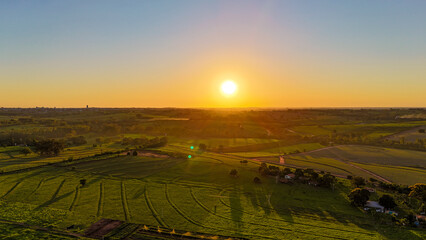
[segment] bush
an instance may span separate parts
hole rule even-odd
[[[353,177],[351,175],[347,175],[347,179],[351,180]]]
[[[230,175],[234,177],[236,177],[238,173],[236,169],[232,169],[230,172]]]
[[[359,187],[363,185],[365,185],[365,179],[361,177],[357,176],[352,179],[352,183],[357,187]]]
[[[261,180],[257,177],[255,177],[254,180],[253,180],[255,184],[260,184],[261,182]]]
[[[392,209],[397,206],[397,205],[394,200],[390,195],[389,195],[386,194],[381,197],[380,196],[379,203],[379,204],[383,206],[387,209]]]

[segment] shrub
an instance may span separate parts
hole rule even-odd
[[[255,177],[254,180],[253,180],[255,184],[260,184],[261,182],[261,180],[257,177]]]
[[[232,169],[230,172],[230,175],[236,177],[238,173],[236,169]]]

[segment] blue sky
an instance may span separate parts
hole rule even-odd
[[[0,1],[0,85],[0,102],[5,106],[78,106],[87,104],[99,106],[166,106],[189,107],[244,106],[264,107],[385,106],[424,106],[426,101],[422,89],[426,89],[426,1],[174,1]],[[233,100],[221,99],[215,86],[229,77],[237,82],[241,91]]]

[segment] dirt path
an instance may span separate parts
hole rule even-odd
[[[353,164],[349,161],[345,160],[344,159],[343,157],[334,152],[329,152],[331,153],[335,156],[334,159],[335,159],[346,164],[350,166],[358,169],[384,182],[388,183],[392,183],[391,181],[373,172],[356,165]],[[297,156],[305,155],[311,153],[329,149],[338,147],[343,145],[338,145],[336,146],[332,146],[314,150],[308,152],[295,154],[290,154],[294,156],[299,155]],[[346,146],[352,146],[350,145],[344,145]]]
[[[73,237],[77,238],[81,238],[84,236],[83,235],[66,231],[64,230],[48,228],[34,225],[30,225],[25,223],[17,222],[4,219],[0,219],[0,223],[13,225],[21,227],[33,229],[34,230],[46,232],[58,235]]]

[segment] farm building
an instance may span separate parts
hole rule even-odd
[[[279,156],[279,157],[280,162],[279,160],[280,164],[285,164],[285,161],[284,156]]]
[[[364,210],[366,210],[366,211],[371,209],[375,209],[377,211],[375,212],[379,212],[383,213],[384,211],[384,207],[377,202],[375,201],[367,201],[367,202],[364,206]]]
[[[290,180],[295,178],[295,174],[291,173],[286,175],[285,174],[285,179]]]

